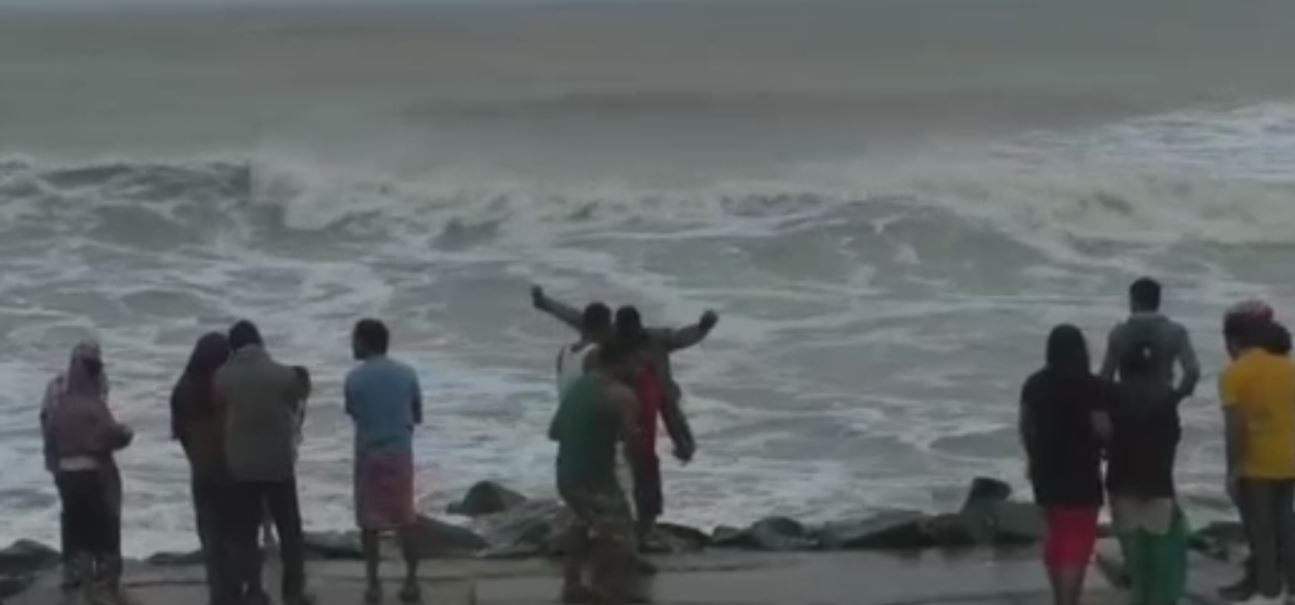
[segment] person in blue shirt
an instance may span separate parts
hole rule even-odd
[[[403,603],[421,602],[421,589],[418,579],[418,553],[413,531],[415,526],[413,440],[414,427],[422,422],[422,403],[420,386],[416,373],[409,366],[387,357],[390,337],[387,327],[379,320],[365,319],[355,325],[352,342],[354,355],[361,363],[350,372],[345,381],[345,409],[355,424],[355,502],[357,522],[361,531],[368,586],[365,595],[366,603],[382,602],[382,588],[378,575],[380,555],[378,538],[382,531],[395,531],[400,534],[407,571],[406,580],[399,596]]]

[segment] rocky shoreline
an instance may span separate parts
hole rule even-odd
[[[765,517],[743,528],[722,526],[711,531],[663,522],[645,545],[650,554],[697,553],[711,549],[781,552],[872,550],[911,551],[934,549],[1001,548],[1031,547],[1044,536],[1043,518],[1034,504],[1013,500],[1009,485],[995,479],[979,478],[972,481],[962,508],[955,512],[935,514],[903,510],[884,511],[863,518],[839,520],[821,524],[808,524],[786,517]],[[468,521],[463,525],[420,516],[417,541],[424,558],[518,559],[562,556],[559,537],[571,515],[559,501],[532,499],[490,481],[473,486],[463,498],[449,507],[448,513]],[[40,574],[59,565],[59,554],[54,548],[23,539],[0,551],[0,600],[29,588]],[[362,558],[358,532],[308,532],[307,551],[310,560],[358,560]],[[1193,548],[1223,561],[1236,561],[1238,545],[1242,543],[1240,529],[1232,524],[1214,524],[1194,534]],[[141,561],[151,566],[189,566],[201,564],[200,552],[160,552]]]

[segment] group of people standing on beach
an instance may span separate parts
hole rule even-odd
[[[200,337],[170,397],[173,438],[181,444],[191,467],[191,492],[211,604],[257,605],[271,602],[262,583],[263,553],[258,535],[266,521],[277,531],[283,567],[282,594],[284,605],[309,605],[316,600],[306,589],[305,550],[295,470],[306,404],[312,390],[307,369],[282,365],[271,356],[256,324],[240,320],[225,333],[213,332]],[[122,589],[121,520],[122,484],[113,454],[130,445],[134,433],[115,419],[108,405],[108,377],[100,346],[89,340],[74,347],[67,370],[50,382],[40,413],[47,467],[54,476],[62,506],[63,588],[83,591],[90,603],[118,604],[131,602]],[[422,420],[422,398],[417,374],[408,366],[388,357],[389,329],[379,320],[365,319],[354,325],[352,350],[359,363],[347,376],[344,388],[345,410],[355,424],[354,499],[366,560],[367,602],[382,602],[382,587],[378,577],[380,532],[397,531],[403,538],[407,575],[399,596],[404,603],[421,602],[417,553],[412,549],[411,531],[415,525],[413,431]]]
[[[1131,605],[1174,605],[1184,596],[1186,578],[1187,528],[1174,483],[1175,460],[1182,433],[1179,405],[1194,393],[1202,372],[1187,330],[1160,312],[1162,289],[1158,282],[1142,277],[1130,287],[1131,316],[1111,331],[1103,363],[1094,375],[1085,338],[1079,329],[1068,324],[1055,327],[1048,338],[1045,367],[1027,379],[1021,393],[1020,429],[1036,499],[1048,522],[1043,556],[1057,605],[1078,605],[1086,571],[1093,554],[1100,510],[1107,503],[1126,569]],[[1290,358],[1291,336],[1266,303],[1246,300],[1225,312],[1222,335],[1231,360],[1219,377],[1219,396],[1225,419],[1227,493],[1239,510],[1251,551],[1244,579],[1219,591],[1223,598],[1252,605],[1276,605],[1295,593],[1295,413],[1295,365]]]
[[[655,571],[636,549],[664,509],[660,462],[656,453],[657,418],[662,418],[679,461],[689,462],[697,450],[671,370],[670,354],[702,342],[719,321],[716,313],[706,312],[697,324],[679,329],[646,328],[636,308],[625,306],[614,313],[603,303],[592,303],[582,311],[547,297],[539,287],[532,289],[533,305],[576,330],[578,339],[560,349],[556,362],[558,405],[547,432],[558,445],[555,483],[576,519],[562,541],[568,554],[562,596],[563,602],[621,604],[630,598],[634,576]],[[277,531],[283,570],[281,593],[285,605],[309,605],[316,600],[306,589],[305,551],[296,470],[311,379],[305,367],[282,365],[271,356],[256,324],[243,320],[224,332],[211,332],[199,338],[170,398],[171,430],[190,463],[193,506],[211,605],[259,605],[271,602],[262,583],[263,550],[258,534],[267,522]],[[63,586],[67,590],[83,590],[89,602],[115,605],[131,601],[122,588],[121,520],[123,483],[113,456],[133,442],[133,431],[116,420],[108,404],[109,383],[104,356],[97,342],[85,341],[73,348],[67,369],[49,382],[40,415],[47,467],[54,477],[62,505]],[[420,379],[412,368],[389,357],[390,333],[381,321],[366,318],[355,325],[351,344],[357,364],[344,381],[345,410],[355,423],[354,505],[366,563],[366,603],[383,602],[379,570],[381,533],[394,531],[400,538],[407,573],[398,597],[405,603],[422,602],[415,529],[413,433],[424,417]],[[626,497],[621,485],[632,485],[632,499]]]

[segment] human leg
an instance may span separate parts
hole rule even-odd
[[[1247,479],[1241,481],[1240,491],[1247,511],[1246,522],[1248,539],[1255,562],[1257,595],[1266,599],[1275,599],[1281,596],[1283,581],[1280,571],[1277,532],[1278,514],[1276,508],[1276,490],[1273,482]]]
[[[1044,548],[1045,564],[1048,570],[1056,605],[1077,605],[1082,592],[1083,584],[1096,540],[1098,509],[1087,507],[1052,507],[1047,512],[1047,532]]]
[[[361,529],[361,541],[362,549],[365,560],[366,585],[365,598],[366,603],[375,604],[382,601],[382,587],[379,576],[380,555],[379,532],[372,529]]]
[[[406,566],[405,582],[400,596],[403,603],[417,603],[422,601],[421,586],[419,582],[419,572],[420,554],[418,546],[416,526],[411,523],[399,529],[399,537]]]
[[[1291,510],[1295,502],[1295,481],[1285,480],[1275,483],[1276,493],[1274,502],[1277,515],[1277,530],[1279,562],[1280,573],[1286,595],[1295,595],[1295,511]]]
[[[283,569],[282,595],[286,603],[293,605],[313,602],[313,598],[305,593],[305,558],[304,536],[295,479],[266,485],[267,501],[272,512],[280,543],[280,552]]]

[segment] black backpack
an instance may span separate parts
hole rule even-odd
[[[1161,372],[1172,360],[1168,358],[1170,354],[1157,328],[1153,326],[1126,327],[1125,346],[1119,361],[1119,383],[1125,396],[1136,409],[1147,411],[1157,408],[1171,399],[1172,389]]]

